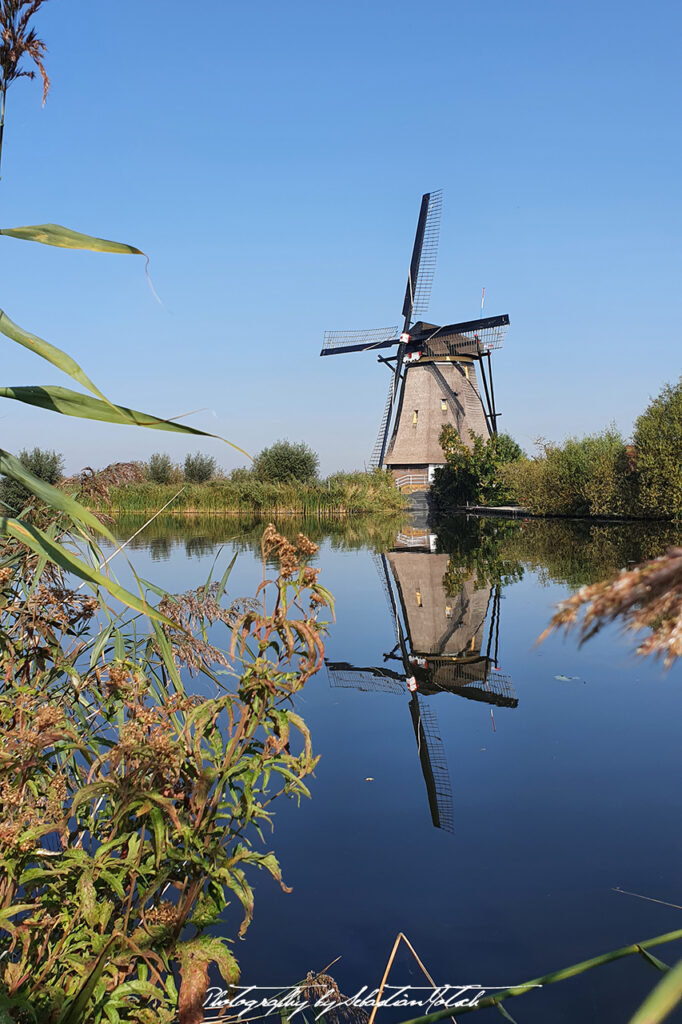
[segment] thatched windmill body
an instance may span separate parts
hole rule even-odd
[[[471,446],[470,432],[485,437],[496,432],[498,419],[492,377],[491,352],[501,346],[509,321],[508,314],[439,326],[422,320],[428,308],[437,255],[442,203],[442,192],[425,193],[422,199],[402,312],[404,319],[402,333],[397,326],[377,330],[326,332],[321,356],[395,348],[393,356],[376,353],[379,361],[391,369],[392,377],[376,442],[370,460],[370,465],[390,468],[399,486],[426,486],[432,481],[434,469],[445,461],[439,442],[440,433],[445,424],[453,425],[466,445]]]

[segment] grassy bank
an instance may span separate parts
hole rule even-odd
[[[237,514],[280,515],[341,515],[367,513],[396,513],[406,507],[406,499],[395,487],[388,473],[368,473],[337,474],[324,480],[307,483],[269,483],[250,478],[243,480],[216,480],[203,484],[159,484],[143,482],[110,488],[106,499],[90,499],[91,507],[114,514],[152,514],[171,502],[166,511],[170,514],[203,514],[214,515]]]

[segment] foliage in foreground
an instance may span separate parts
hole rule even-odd
[[[64,465],[62,455],[53,450],[44,450],[37,447],[30,451],[22,450],[19,454],[18,459],[21,465],[36,477],[52,485],[56,484],[62,479]],[[19,514],[32,500],[32,495],[29,490],[16,480],[9,477],[0,477],[0,510],[11,515]]]
[[[652,654],[663,657],[667,668],[682,655],[682,548],[674,547],[661,556],[631,569],[622,571],[615,579],[585,586],[561,604],[543,638],[554,629],[578,627],[582,643],[594,635],[607,623],[619,620],[628,631],[647,631],[638,648],[638,654]]]
[[[303,780],[315,766],[308,730],[291,705],[291,698],[322,665],[323,649],[318,612],[331,598],[317,582],[318,571],[304,565],[317,547],[301,535],[291,544],[270,527],[262,535],[264,578],[254,601],[222,604],[227,576],[179,598],[164,595],[159,608],[167,623],[122,622],[94,596],[70,589],[62,574],[11,545],[0,560],[0,733],[0,802],[4,816],[0,828],[0,988],[3,1006],[19,1021],[37,1018],[59,1024],[83,1022],[193,1022],[201,1019],[210,966],[218,969],[228,985],[238,981],[239,969],[227,941],[207,934],[232,898],[242,904],[242,935],[254,912],[249,870],[263,868],[283,885],[276,857],[257,841],[271,817],[270,805],[277,795],[308,795]],[[188,696],[180,679],[183,670],[198,674],[215,687],[215,697]],[[275,559],[280,570],[267,579],[265,565]],[[107,626],[93,631],[96,613],[109,619]],[[214,646],[216,632],[231,642]]]
[[[682,960],[671,968],[653,953],[652,949],[662,945],[681,941],[682,928],[619,948],[552,972],[481,998],[473,1005],[457,1007],[457,1017],[495,1007],[503,1018],[517,1024],[506,1007],[509,1000],[533,994],[540,999],[544,987],[561,982],[622,959],[638,955],[655,970],[662,973],[663,977],[649,994],[644,1002],[630,1019],[628,1024],[660,1024],[682,999]],[[452,1007],[406,1021],[401,1024],[434,1024],[452,1017]]]

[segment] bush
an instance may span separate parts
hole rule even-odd
[[[632,471],[627,446],[619,433],[613,428],[582,438],[569,438],[561,446],[539,441],[540,453],[535,459],[519,461],[501,468],[501,479],[516,501],[529,511],[536,514],[594,516],[633,515],[635,508],[635,477]]]
[[[274,482],[278,481],[283,482],[295,480],[301,482],[310,482],[317,478],[319,463],[318,455],[303,442],[293,443],[286,440],[281,440],[262,450],[255,458],[253,471],[257,478],[265,481]]]
[[[216,470],[216,461],[212,456],[206,455],[198,452],[193,455],[187,454],[184,465],[184,477],[187,482],[196,483],[205,483],[211,480],[215,476]]]
[[[31,451],[24,450],[20,452],[18,458],[22,465],[36,476],[50,484],[54,485],[58,483],[63,475],[63,456],[55,451],[44,450],[36,447]],[[18,482],[4,476],[0,482],[0,504],[5,507],[0,508],[0,515],[8,512],[12,515],[19,514],[30,501],[37,502],[36,498]]]
[[[645,515],[677,518],[682,517],[682,378],[675,386],[666,385],[635,423],[634,442],[636,466],[639,482],[639,509]]]
[[[150,481],[160,484],[167,484],[176,481],[178,474],[178,469],[174,465],[170,457],[167,453],[155,453],[149,458],[148,469],[148,477]]]
[[[457,505],[472,504],[503,505],[510,500],[509,490],[503,483],[501,468],[508,464],[526,458],[522,450],[509,434],[494,435],[485,439],[470,431],[472,446],[467,446],[453,427],[448,424],[442,428],[439,440],[448,465],[435,470],[433,495],[436,506],[444,510]]]
[[[230,472],[228,479],[234,483],[243,483],[251,479],[252,475],[250,470],[246,467],[241,466],[234,469]]]

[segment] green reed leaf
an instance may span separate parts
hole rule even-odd
[[[0,332],[11,340],[33,352],[71,377],[93,394],[98,396],[106,401],[105,397],[85,373],[76,361],[61,349],[25,330],[11,320],[4,311],[0,310]]]
[[[19,520],[0,517],[0,533],[6,532],[38,555],[44,555],[62,568],[96,587],[104,590],[129,607],[151,618],[177,628],[174,624],[143,599],[131,593],[119,584],[89,566],[37,527]]]
[[[85,250],[104,253],[134,255],[145,255],[143,251],[133,246],[81,233],[57,224],[49,224],[34,225],[12,228],[0,229],[0,234],[15,238],[63,248]]]
[[[31,472],[14,456],[0,448],[0,473],[16,481],[51,507],[67,514],[74,520],[89,527],[115,544],[117,543],[113,535],[100,521],[94,514],[57,488],[36,476]]]
[[[682,1000],[682,959],[665,974],[645,1000],[630,1021],[630,1024],[659,1024],[667,1018],[671,1012]]]
[[[114,404],[59,386],[45,385],[34,386],[0,387],[0,397],[15,400],[65,415],[125,425],[132,425],[217,439],[226,443],[251,459],[248,453],[235,444],[219,436],[194,427]]]

